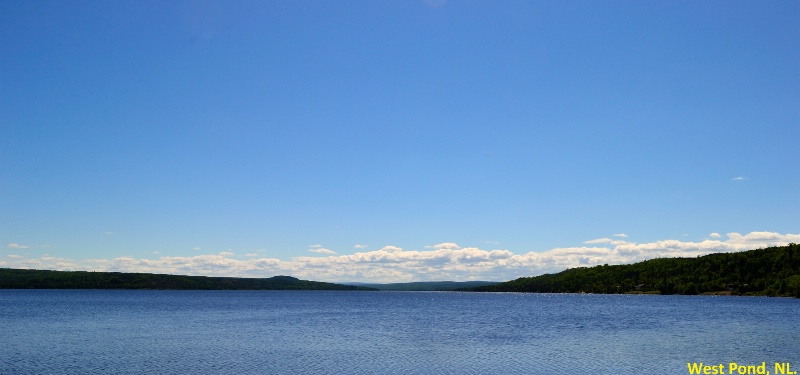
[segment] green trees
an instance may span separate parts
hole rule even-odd
[[[786,294],[795,297],[800,298],[800,275],[795,275],[789,277],[785,279],[786,289]]]
[[[693,258],[671,258],[655,259],[629,265],[617,265],[574,268],[558,273],[518,279],[504,283],[471,289],[475,291],[507,291],[553,293],[567,292],[574,293],[649,293],[672,294],[729,293],[739,295],[768,295],[800,297],[800,245],[790,244],[785,246],[734,253],[722,253]]]
[[[0,289],[160,289],[193,290],[376,290],[371,288],[351,286],[320,282],[301,280],[288,276],[277,276],[269,278],[244,278],[189,276],[135,273],[99,272],[4,269],[0,268]]]

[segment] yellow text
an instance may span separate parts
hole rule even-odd
[[[791,370],[791,366],[790,363],[775,363],[774,368],[774,372],[775,374],[779,374],[796,375],[798,371],[795,371]]]
[[[744,365],[734,362],[728,363],[727,367],[723,364],[708,365],[702,362],[687,362],[688,374],[699,375],[774,375],[798,375],[798,371],[792,369],[791,363],[787,362],[774,362],[774,372],[770,372],[765,361],[758,365]]]
[[[704,365],[701,361],[701,363],[687,363],[689,374],[696,374],[715,375],[724,374],[724,368],[722,364],[712,366],[708,365]]]
[[[757,366],[753,365],[746,366],[744,365],[740,365],[734,362],[730,362],[728,368],[728,374],[738,374],[742,375],[747,374],[770,374],[766,369],[766,363],[764,362]]]

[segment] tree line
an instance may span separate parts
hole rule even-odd
[[[685,294],[689,295],[707,293],[742,295],[788,296],[800,298],[800,245],[794,243],[784,246],[733,253],[719,253],[693,258],[659,258],[628,265],[604,265],[569,269],[559,273],[542,275],[534,277],[525,277],[499,284],[467,289],[471,291],[505,292],[566,293],[596,293],[607,294],[624,293]]]
[[[33,270],[0,268],[0,289],[159,289],[182,290],[376,290],[371,288],[302,280],[289,276],[276,276],[268,278],[246,278],[191,276],[138,273],[67,271]]]

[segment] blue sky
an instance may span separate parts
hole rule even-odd
[[[453,279],[507,279],[583,265],[723,251],[800,241],[800,178],[797,167],[800,114],[800,4],[793,1],[651,1],[392,1],[184,1],[3,1],[0,12],[0,267],[118,270],[249,276],[288,274],[329,281],[399,281]]]

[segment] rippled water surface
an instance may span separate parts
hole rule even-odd
[[[789,362],[800,369],[800,299],[731,297],[520,294],[500,294],[435,292],[246,291],[0,290],[0,374],[82,373],[385,374],[687,374],[687,362],[700,361],[713,364],[736,362],[750,364]]]

